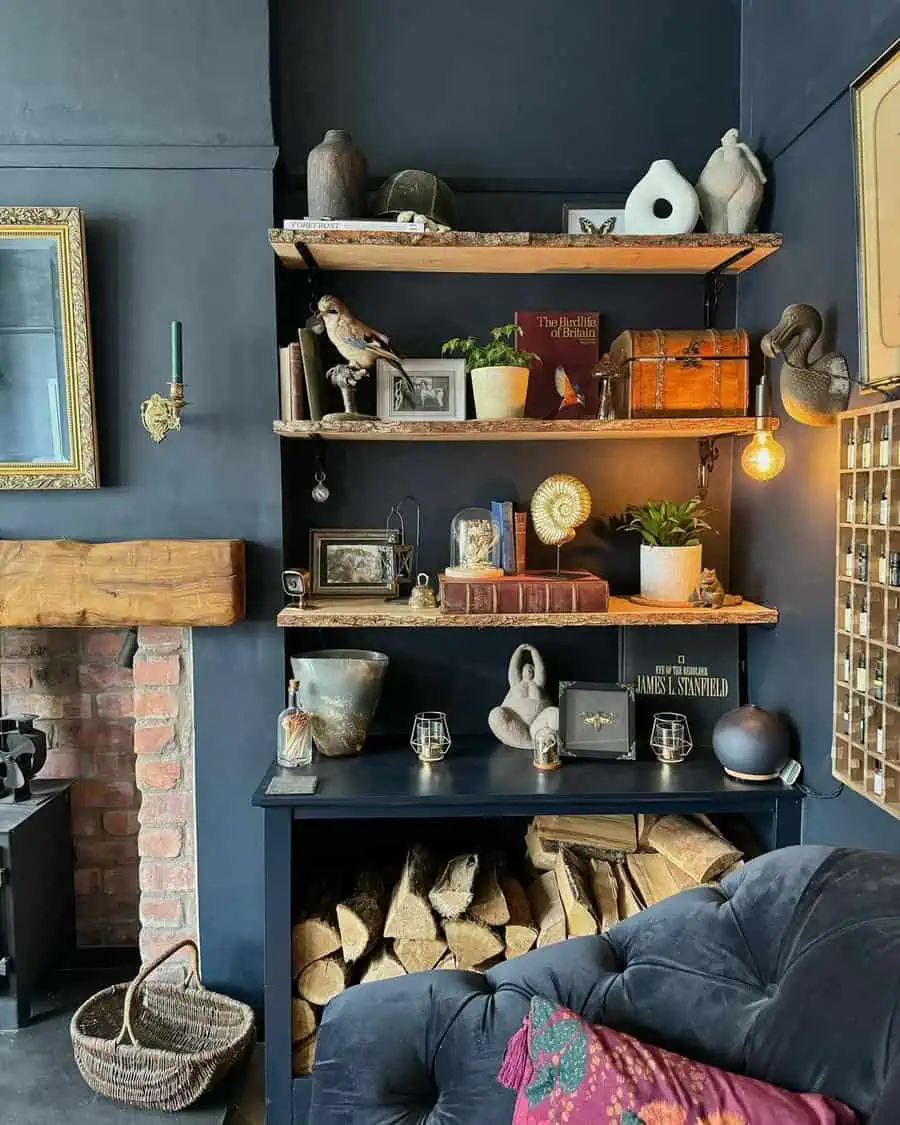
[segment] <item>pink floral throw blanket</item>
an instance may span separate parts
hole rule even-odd
[[[566,1007],[535,997],[523,1026],[510,1041],[498,1080],[517,1093],[513,1125],[856,1125],[856,1115],[842,1103],[820,1095],[791,1093],[763,1082],[694,1062],[670,1052],[645,1045],[630,1036],[602,1027],[593,1027]]]

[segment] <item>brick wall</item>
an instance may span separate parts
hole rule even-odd
[[[145,962],[182,937],[195,937],[197,932],[193,772],[193,677],[190,629],[141,627],[138,632],[139,647],[134,664],[134,708],[136,719],[134,742],[137,785],[142,797],[139,815],[140,951]]]
[[[0,681],[4,713],[35,712],[48,736],[48,760],[41,776],[77,779],[72,793],[77,935],[80,946],[134,946],[138,939],[138,808],[133,751],[134,695],[132,670],[116,665],[125,630],[0,630]]]
[[[138,630],[139,643],[133,670],[115,665],[126,630],[0,630],[0,686],[4,713],[35,712],[49,739],[48,761],[41,776],[75,778],[72,799],[78,945],[83,946],[139,946],[146,960],[183,936],[196,936],[196,913],[193,778],[193,678],[190,629],[145,627]]]

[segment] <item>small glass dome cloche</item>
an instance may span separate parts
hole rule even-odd
[[[501,528],[488,509],[472,507],[461,510],[454,517],[451,523],[451,565],[446,568],[446,575],[453,577],[466,577],[491,578],[502,577],[501,556]]]

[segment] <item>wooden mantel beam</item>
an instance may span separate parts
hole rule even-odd
[[[243,540],[187,540],[178,539],[91,543],[68,540],[0,540],[0,627],[88,627],[149,625],[228,626],[244,618],[245,609],[245,549]]]

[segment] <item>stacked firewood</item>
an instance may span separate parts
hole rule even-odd
[[[717,880],[742,862],[742,853],[704,816],[537,816],[526,832],[526,863],[515,862],[500,854],[458,854],[441,861],[419,844],[408,850],[397,879],[386,878],[384,871],[363,870],[347,892],[321,886],[313,890],[293,931],[293,1034],[295,1075],[311,1071],[318,1025],[323,1007],[350,985],[436,969],[484,970],[501,961],[570,938],[594,935],[681,890]]]

